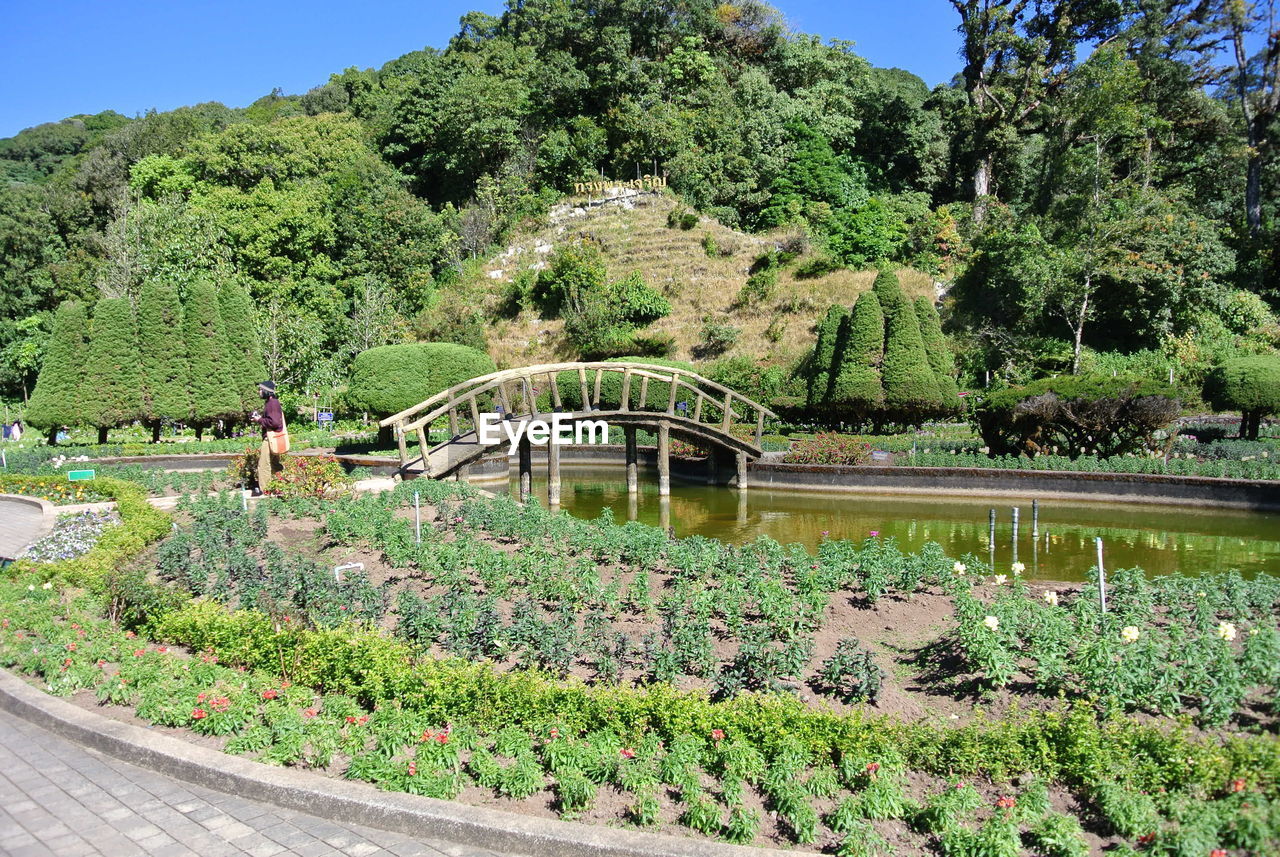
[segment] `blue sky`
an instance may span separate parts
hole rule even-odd
[[[61,0],[10,0],[0,32],[0,138],[29,126],[75,114],[113,109],[126,115],[213,100],[240,107],[280,86],[286,93],[301,93],[348,66],[375,67],[406,52],[428,46],[443,46],[456,30],[459,16],[473,9],[497,14],[503,7],[501,0],[378,0],[365,4],[330,0],[295,2],[216,0]],[[856,42],[858,52],[878,65],[903,67],[921,75],[930,86],[949,79],[958,68],[956,16],[948,0],[778,0],[776,4],[798,30]]]

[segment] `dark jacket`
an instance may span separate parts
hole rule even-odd
[[[284,427],[284,421],[282,409],[278,398],[274,395],[267,397],[262,415],[256,420],[265,431],[282,431]]]

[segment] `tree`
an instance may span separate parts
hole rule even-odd
[[[1263,169],[1274,139],[1273,125],[1280,111],[1280,25],[1276,0],[1263,0],[1259,2],[1231,1],[1224,4],[1235,65],[1233,80],[1245,128],[1246,141],[1248,148],[1246,177],[1245,218],[1250,235],[1256,237],[1261,229]],[[1260,28],[1264,30],[1264,43],[1260,54],[1251,58],[1247,45],[1249,38]]]
[[[941,321],[934,304],[925,297],[921,296],[914,301],[914,308],[919,324],[923,347],[936,379],[942,403],[945,409],[954,411],[959,409],[959,390],[955,380],[955,365],[954,356],[941,328]]]
[[[217,290],[209,281],[199,281],[189,289],[184,309],[184,329],[189,358],[192,405],[189,417],[195,426],[197,439],[202,437],[204,428],[218,420],[233,418],[242,413],[242,403],[229,363],[230,352],[223,325]]]
[[[219,308],[226,338],[228,367],[234,390],[241,402],[239,410],[242,415],[256,409],[259,402],[257,385],[268,378],[263,356],[263,351],[257,330],[256,312],[247,292],[234,280],[224,280],[218,290]]]
[[[1240,437],[1257,440],[1262,417],[1280,412],[1280,354],[1273,353],[1267,355],[1236,358],[1213,368],[1206,379],[1203,392],[1205,400],[1217,411],[1239,411],[1242,417],[1239,432]]]
[[[98,444],[106,444],[108,429],[143,417],[142,374],[136,321],[130,301],[126,298],[104,298],[96,303],[87,349],[82,393],[84,421],[98,427]]]
[[[84,373],[85,349],[89,327],[84,305],[75,301],[66,301],[59,306],[54,317],[53,325],[36,385],[26,409],[26,419],[31,425],[46,430],[49,445],[55,444],[58,431],[62,426],[79,424],[84,416],[80,403],[84,389],[82,381]]]
[[[886,346],[882,373],[885,396],[885,407],[890,418],[903,422],[916,423],[939,410],[942,402],[935,375],[925,352],[914,307],[904,299],[887,314]]]
[[[880,368],[884,354],[884,314],[874,291],[867,291],[859,296],[850,315],[842,326],[833,364],[830,401],[835,408],[855,421],[860,421],[881,408],[885,402]]]
[[[817,340],[811,359],[807,392],[807,405],[811,410],[828,401],[831,379],[831,373],[839,331],[849,312],[841,306],[831,306],[817,328]]]
[[[191,412],[190,376],[181,302],[176,288],[170,284],[150,280],[143,285],[139,298],[137,315],[139,334],[143,401],[142,418],[151,424],[153,443],[158,442],[163,419],[182,420]]]

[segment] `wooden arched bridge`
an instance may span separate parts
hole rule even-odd
[[[657,436],[660,494],[669,494],[669,441],[672,432],[709,447],[733,453],[738,467],[738,485],[745,486],[746,460],[762,456],[761,441],[766,417],[776,417],[769,409],[732,390],[688,370],[640,362],[577,362],[538,365],[499,371],[455,385],[410,408],[381,421],[382,427],[392,427],[398,442],[401,476],[448,477],[497,447],[516,443],[519,453],[522,497],[529,492],[532,442],[527,431],[537,420],[571,426],[576,436],[581,425],[592,429],[598,421],[623,428],[629,491],[637,491],[636,428],[651,429]],[[560,445],[547,443],[550,502],[559,503]],[[447,419],[449,438],[433,445],[429,441],[432,426]],[[417,453],[410,456],[407,437],[417,436]]]

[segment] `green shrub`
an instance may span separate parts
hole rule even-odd
[[[933,303],[923,296],[916,299],[914,307],[919,324],[923,346],[938,385],[942,408],[940,415],[957,414],[961,411],[959,392],[955,379],[955,361],[950,345],[942,331],[939,315]]]
[[[102,298],[96,303],[85,359],[84,387],[80,395],[83,421],[100,428],[100,441],[104,441],[107,428],[143,417],[141,357],[138,347],[137,326],[129,298]]]
[[[989,393],[974,411],[975,425],[992,455],[1037,454],[1057,448],[1073,458],[1092,453],[1104,458],[1150,446],[1155,432],[1168,426],[1181,410],[1176,390],[1159,382],[1108,376],[1063,376]]]
[[[870,457],[870,445],[853,437],[832,432],[821,432],[810,438],[794,442],[784,458],[785,463],[835,465],[858,465],[866,463]]]
[[[833,257],[826,254],[821,254],[809,258],[797,265],[794,271],[794,276],[798,279],[811,279],[820,277],[840,269],[842,265]]]
[[[817,326],[817,340],[811,357],[807,381],[807,403],[810,409],[818,407],[828,399],[831,382],[831,368],[834,361],[839,332],[848,315],[848,311],[840,306],[831,306]]]
[[[1262,416],[1280,412],[1280,353],[1263,356],[1238,358],[1226,362],[1210,371],[1205,381],[1203,393],[1205,400],[1217,411],[1239,411],[1242,416],[1240,437],[1257,440]]]
[[[679,206],[670,211],[668,215],[667,222],[668,228],[677,228],[684,231],[690,230],[697,226],[699,218],[697,213]]]
[[[740,336],[741,332],[740,328],[724,322],[709,321],[704,324],[699,342],[694,348],[696,355],[700,358],[714,357],[722,354],[734,345]]]
[[[886,343],[882,375],[885,398],[885,409],[892,418],[900,422],[917,424],[942,411],[942,401],[936,378],[925,352],[914,307],[903,298],[894,308],[886,310]]]
[[[879,409],[884,404],[884,392],[880,367],[883,360],[884,338],[884,317],[876,294],[871,290],[859,296],[852,313],[841,325],[833,360],[829,400],[834,411],[843,418],[858,422]]]
[[[495,365],[488,355],[468,347],[449,343],[417,343],[381,346],[361,352],[354,360],[347,397],[348,406],[358,411],[362,410],[383,417],[405,410],[458,383],[496,371]]]
[[[778,279],[777,268],[765,268],[749,276],[746,282],[739,292],[736,303],[742,307],[753,307],[765,302],[773,296]]]
[[[59,306],[54,318],[53,329],[46,346],[44,359],[36,385],[25,412],[25,418],[31,425],[47,431],[51,446],[60,427],[80,425],[83,421],[80,399],[83,388],[84,361],[88,330],[88,320],[84,305],[73,301],[66,301]]]

